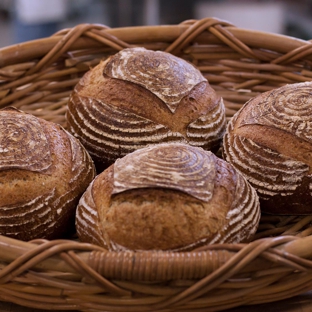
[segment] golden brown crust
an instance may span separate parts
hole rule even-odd
[[[0,137],[2,152],[0,156],[0,233],[9,236],[24,240],[36,238],[51,238],[60,237],[69,230],[73,230],[73,224],[75,209],[81,195],[94,177],[94,166],[90,157],[80,143],[66,131],[58,125],[40,119],[12,108],[0,110]],[[11,123],[9,128],[7,122]]]
[[[153,51],[138,47],[136,48],[122,50],[118,53],[108,59],[107,63],[103,71],[103,74],[115,79],[131,82],[142,87],[159,98],[173,114],[178,107],[180,102],[194,87],[202,82],[207,82],[199,70],[195,68],[193,64],[185,61],[180,58],[168,53],[161,51]]]
[[[113,194],[117,194],[129,190],[139,188],[167,188],[179,190],[203,201],[208,201],[212,198],[214,189],[214,181],[216,177],[217,171],[214,154],[208,153],[202,149],[190,149],[188,145],[176,144],[174,145],[161,145],[161,148],[156,148],[152,146],[141,149],[139,153],[132,153],[121,159],[116,160],[114,167]]]
[[[261,207],[264,212],[279,214],[310,214],[312,210],[310,204],[312,197],[311,183],[312,161],[312,134],[310,125],[312,120],[312,100],[311,96],[312,86],[311,82],[288,85],[264,93],[248,102],[232,119],[229,124],[224,139],[224,157],[239,170],[258,191],[261,201]]]
[[[157,123],[162,124],[172,131],[181,133],[186,136],[186,130],[189,123],[199,118],[200,116],[205,115],[219,104],[220,98],[206,81],[201,82],[189,91],[188,95],[182,98],[179,102],[174,113],[171,112],[163,101],[144,87],[131,82],[109,77],[102,73],[105,69],[106,62],[102,62],[85,76],[83,77],[83,81],[77,85],[76,94],[82,97],[96,99],[139,116],[153,121]],[[99,81],[98,77],[102,79]]]
[[[145,59],[146,63],[154,64],[153,57],[146,58],[144,54],[166,55],[160,58],[160,63],[167,59],[174,58],[177,63],[175,70],[168,67],[159,74],[155,65],[155,79],[166,81],[168,85],[158,86],[155,80],[156,92],[152,81],[153,75],[145,79],[128,79],[132,77],[129,72],[124,76],[125,70],[131,70],[134,76],[138,72],[131,64],[127,67],[115,68],[118,54],[101,63],[85,74],[76,86],[70,98],[68,105],[67,120],[69,131],[79,138],[90,153],[96,163],[102,163],[104,168],[113,163],[116,159],[147,145],[165,142],[185,142],[195,146],[201,146],[206,149],[217,149],[224,133],[226,120],[223,102],[199,71],[192,65],[167,53],[144,50],[139,53],[139,58]],[[159,79],[158,75],[168,75],[168,79]],[[112,67],[120,74],[114,76]],[[174,100],[170,99],[172,91]],[[182,79],[189,75],[188,79]],[[132,51],[136,49],[125,49]]]
[[[123,182],[128,183],[133,186],[124,191],[114,194],[114,164],[96,177],[93,184],[82,198],[78,207],[76,221],[78,235],[82,241],[91,241],[111,250],[148,250],[152,249],[161,250],[190,250],[204,244],[223,242],[249,241],[257,229],[260,214],[258,198],[255,192],[249,185],[244,178],[235,171],[232,166],[208,152],[204,152],[207,156],[207,161],[211,161],[216,168],[215,175],[206,175],[206,179],[213,184],[212,196],[207,200],[201,200],[173,184],[168,183],[167,187],[144,187],[144,183],[135,188],[129,178]],[[167,149],[173,151],[181,148],[188,149],[201,154],[203,150],[182,144],[160,144],[151,148],[156,150]],[[121,159],[131,158],[141,153],[141,149]],[[194,170],[193,175],[189,172],[190,180],[199,174]],[[148,171],[147,167],[143,166],[138,169]],[[130,166],[126,165],[122,170],[128,170]],[[84,218],[83,215],[88,215],[93,217]],[[166,175],[166,179],[175,180]],[[150,151],[148,147],[143,150]],[[85,199],[88,195],[87,205]],[[155,162],[151,166],[155,168]],[[167,158],[161,155],[162,159]],[[141,164],[145,159],[141,159]]]

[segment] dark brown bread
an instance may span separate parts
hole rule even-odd
[[[165,142],[183,142],[195,146],[199,146],[207,150],[217,150],[224,134],[226,122],[224,105],[222,100],[211,87],[208,82],[194,66],[184,60],[165,52],[159,51],[152,51],[141,48],[134,48],[122,50],[86,73],[76,86],[70,98],[66,117],[69,131],[80,140],[89,152],[100,171],[112,164],[116,159],[147,145]]]
[[[262,94],[252,99],[243,106],[241,110],[237,112],[229,123],[224,140],[224,155],[226,160],[242,173],[257,191],[260,197],[262,211],[275,214],[312,214],[312,208],[312,97],[312,82],[290,84]]]
[[[23,240],[28,240],[36,238],[44,238],[51,239],[61,237],[73,229],[76,207],[82,194],[95,176],[95,169],[92,160],[80,142],[61,127],[55,124],[35,117],[13,108],[7,108],[0,111],[0,234]]]
[[[129,154],[118,160],[95,178],[81,198],[77,209],[76,220],[76,228],[80,240],[100,245],[110,250],[190,250],[202,245],[213,243],[232,243],[249,241],[257,230],[260,214],[259,201],[256,192],[243,177],[230,165],[209,151],[179,143],[163,143],[141,149]]]

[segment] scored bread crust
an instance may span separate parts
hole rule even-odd
[[[243,174],[259,194],[262,211],[274,214],[310,214],[312,210],[311,206],[312,196],[312,129],[311,125],[312,107],[312,82],[307,82],[287,85],[264,93],[250,100],[233,116],[228,125],[223,144],[224,158]]]
[[[80,197],[95,176],[95,169],[91,158],[79,141],[60,126],[36,117],[13,108],[7,108],[0,111],[0,223],[0,234],[23,240],[28,240],[36,238],[44,238],[51,239],[58,238],[74,230],[74,224],[75,210]]]
[[[89,242],[100,245],[110,250],[191,250],[202,245],[214,243],[225,243],[246,242],[251,240],[258,227],[260,215],[259,201],[255,191],[249,184],[242,175],[238,174],[232,166],[209,152],[183,144],[171,143],[146,148],[131,153],[118,161],[125,166],[118,169],[129,184],[128,188],[115,190],[121,180],[119,176],[116,183],[116,163],[97,176],[82,197],[77,208],[76,221],[77,233],[81,241]],[[151,159],[155,158],[155,152],[165,148],[167,155],[176,154],[182,150],[183,154],[174,174],[166,174],[165,158],[173,161],[174,157],[161,156],[162,165],[153,160],[150,161],[150,166],[138,166],[137,171],[143,171],[141,175],[133,178],[129,181],[129,175],[124,173],[129,169],[129,163],[134,162],[139,154],[147,150]],[[207,157],[210,167],[210,174],[195,164],[184,176],[177,176],[176,172],[180,172],[181,168],[189,168],[194,161],[194,154],[199,158]],[[209,180],[211,196],[200,198],[195,186],[204,183],[205,179]],[[187,178],[188,184],[182,182],[180,190],[172,181],[179,181]],[[154,176],[155,186],[151,185],[151,176]],[[186,161],[186,154],[193,156]],[[193,191],[188,185],[193,185]],[[167,181],[167,186],[162,182]],[[200,165],[204,164],[199,160]]]
[[[151,144],[166,142],[184,142],[210,150],[218,148],[224,134],[226,122],[224,105],[222,100],[216,93],[202,75],[193,65],[166,52],[152,51],[140,48],[125,49],[101,63],[86,73],[75,87],[70,97],[66,116],[69,131],[80,140],[87,149],[98,167],[103,169],[109,166],[117,159],[135,150]],[[119,60],[124,58],[125,53],[128,58],[128,62],[124,63]],[[182,79],[187,75],[189,79]],[[163,86],[160,81],[165,81]],[[132,75],[136,77],[131,80]]]

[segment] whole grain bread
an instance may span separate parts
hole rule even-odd
[[[222,99],[215,92],[201,72],[188,62],[168,53],[160,51],[153,51],[142,48],[130,48],[122,50],[101,63],[86,73],[75,87],[70,97],[66,116],[69,131],[83,143],[95,162],[97,168],[101,171],[113,163],[116,159],[147,145],[165,142],[182,142],[214,151],[218,149],[224,133],[226,124],[225,109]]]
[[[74,228],[75,211],[80,197],[95,176],[95,168],[91,158],[79,141],[57,124],[44,120],[11,107],[0,110],[0,234],[23,240],[30,240],[36,238],[54,239],[68,235]]]
[[[312,125],[312,82],[291,84],[263,93],[247,102],[233,117],[229,122],[224,139],[224,158],[246,177],[249,182],[257,191],[260,198],[262,211],[274,214],[311,214],[312,210]]]
[[[255,191],[244,178],[232,166],[216,156],[210,151],[180,143],[163,143],[146,147],[131,153],[120,159],[96,177],[81,198],[77,209],[76,220],[77,233],[81,241],[100,245],[110,250],[191,250],[202,245],[213,243],[227,243],[246,242],[251,240],[258,227],[260,215],[259,200]]]

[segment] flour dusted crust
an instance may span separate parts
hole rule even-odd
[[[178,145],[178,149],[170,148],[162,148],[148,147],[135,154],[135,157],[126,157],[115,161],[114,168],[114,177],[112,194],[120,193],[129,190],[137,188],[151,188],[155,187],[164,188],[170,188],[182,191],[190,195],[203,201],[208,201],[212,198],[216,173],[216,168],[213,153],[210,154],[203,150],[198,149],[194,150],[188,148],[188,146]]]
[[[45,238],[49,239],[61,237],[72,227],[76,208],[80,197],[94,177],[95,172],[93,163],[90,157],[79,141],[59,126],[13,108],[7,108],[0,111],[0,234],[24,240],[29,240],[35,238]]]
[[[310,214],[312,210],[312,176],[312,82],[290,84],[264,93],[246,103],[244,107],[234,115],[228,126],[224,139],[224,151],[225,159],[241,172],[256,189],[260,197],[262,210],[269,213],[280,214]]]
[[[207,81],[200,72],[189,63],[185,62],[173,55],[159,51],[153,51],[142,48],[136,48],[135,50],[131,49],[126,49],[121,51],[114,57],[109,60],[103,72],[110,77],[132,82],[142,86],[157,96],[166,104],[170,111],[174,113],[182,98],[188,94],[197,84]]]
[[[194,66],[182,59],[162,51],[153,51],[142,48],[132,48],[122,50],[101,63],[86,73],[76,86],[70,97],[66,116],[69,131],[80,140],[89,152],[100,170],[106,168],[119,158],[138,149],[151,144],[170,142],[179,142],[201,147],[207,150],[216,150],[219,146],[226,126],[225,108],[222,100],[211,87],[208,82]]]
[[[100,245],[110,250],[191,250],[204,244],[245,242],[250,240],[257,229],[260,216],[259,200],[255,191],[243,177],[230,165],[209,151],[179,143],[163,143],[143,148],[124,157],[97,176],[81,198],[77,209],[76,220],[76,228],[80,240]]]
[[[17,111],[11,107],[5,110],[1,110],[0,127],[0,170],[11,169],[21,169],[38,172],[49,169],[52,165],[52,158],[48,139],[43,129],[39,120],[32,115],[28,114],[23,114],[21,119],[16,118]]]

